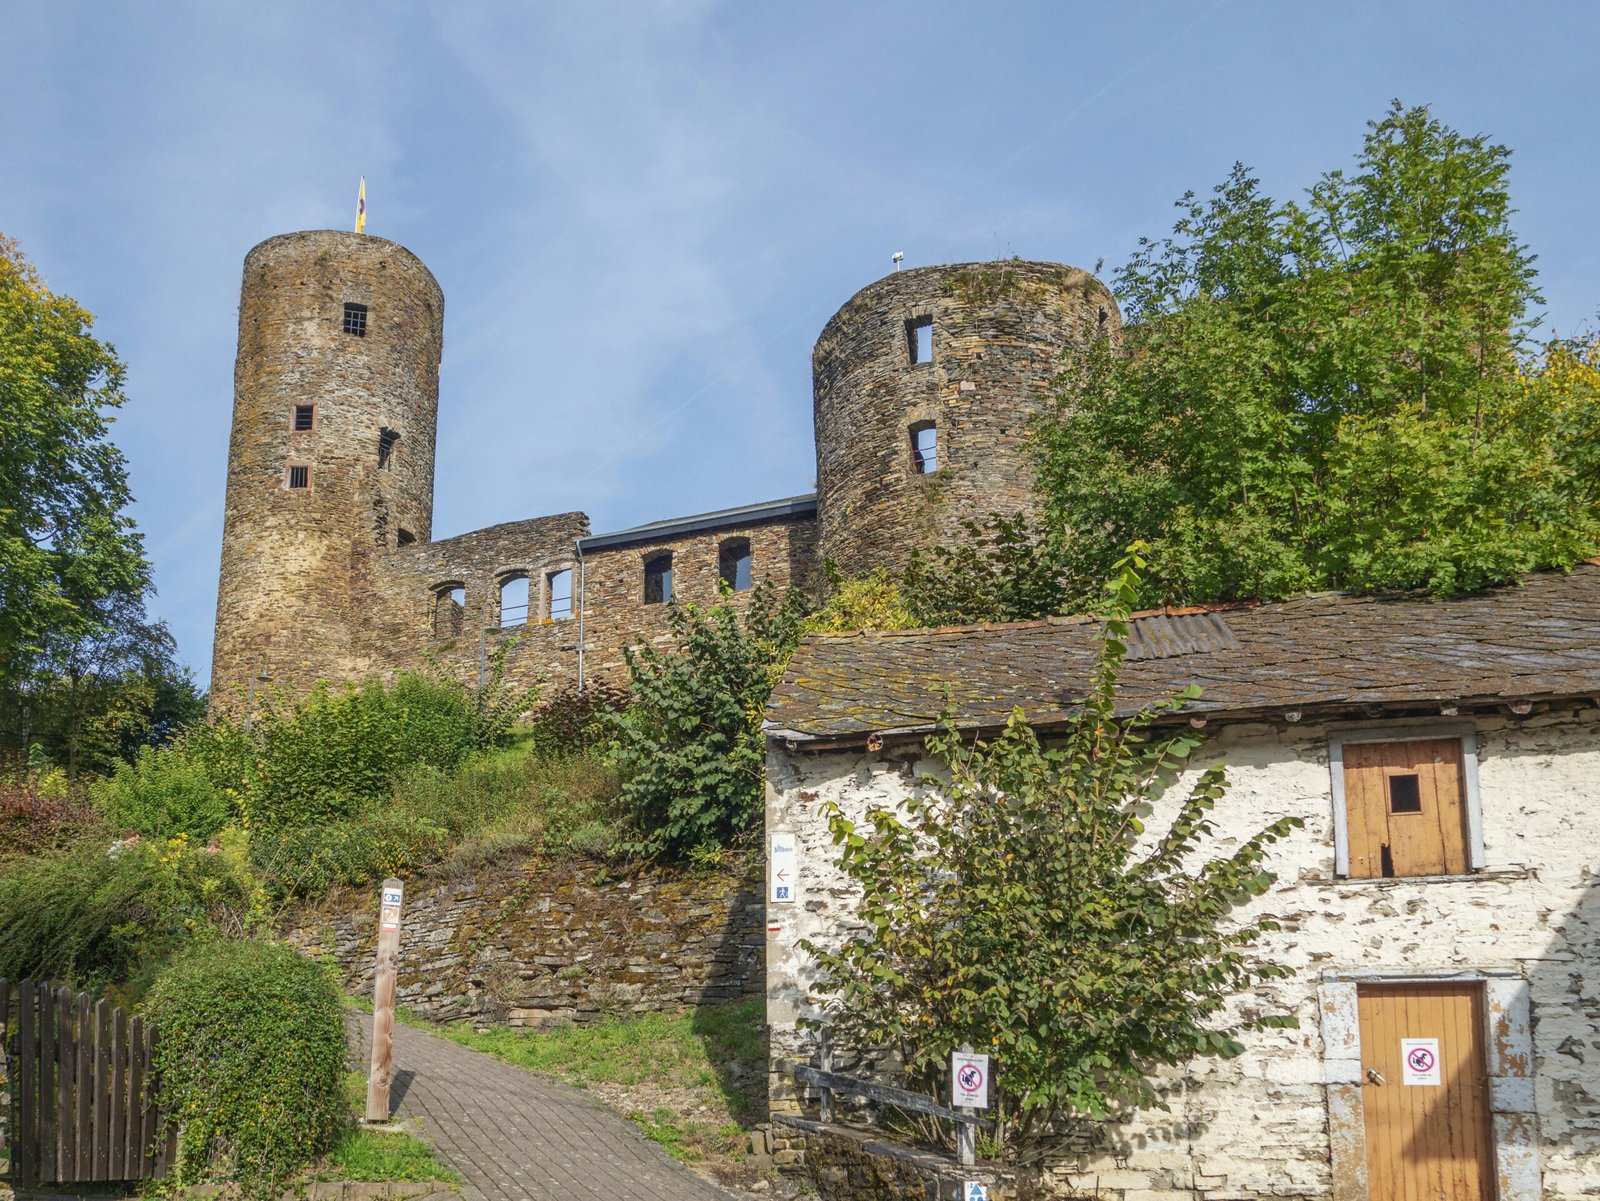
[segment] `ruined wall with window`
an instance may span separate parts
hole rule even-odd
[[[816,344],[813,361],[821,553],[850,575],[901,563],[911,549],[962,540],[961,519],[1032,509],[1032,475],[1022,449],[1028,420],[1051,404],[1061,349],[1091,338],[1120,336],[1120,318],[1112,295],[1093,275],[1062,265],[1014,260],[901,270],[861,290],[828,322]]]
[[[507,679],[526,687],[544,679],[566,681],[574,676],[576,656],[575,623],[550,620],[540,582],[574,563],[574,540],[590,532],[587,516],[579,511],[508,523],[429,543],[393,550],[376,565],[369,587],[354,601],[363,614],[366,652],[387,671],[436,667],[465,682],[476,682],[480,661],[514,638],[516,646],[507,653]],[[526,580],[528,600],[503,605],[509,581]]]
[[[778,588],[809,587],[815,540],[813,511],[803,505],[797,514],[741,524],[737,517],[689,533],[646,532],[601,536],[601,548],[579,553],[579,540],[590,532],[586,515],[576,512],[502,525],[381,555],[353,604],[363,615],[360,648],[379,673],[436,667],[465,682],[475,682],[483,661],[503,652],[504,679],[515,688],[576,683],[581,630],[584,680],[626,684],[625,646],[667,639],[672,604],[743,603],[758,580]],[[651,599],[649,563],[670,563],[670,575],[656,577],[659,599]]]
[[[724,569],[732,568],[734,579],[729,585],[728,602],[739,606],[751,589],[735,587],[740,575],[735,555],[744,555],[743,578],[750,584],[765,580],[780,591],[790,587],[811,588],[815,557],[815,519],[810,513],[743,526],[738,524],[585,551],[583,567],[585,600],[586,678],[626,682],[625,645],[665,640],[669,636],[668,603],[718,603]],[[647,600],[645,564],[667,555],[671,556],[671,601]]]

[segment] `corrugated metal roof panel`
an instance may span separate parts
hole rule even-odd
[[[1183,655],[1237,649],[1238,644],[1231,630],[1218,613],[1192,613],[1179,615],[1157,614],[1137,618],[1130,622],[1127,655],[1129,661],[1160,659]]]

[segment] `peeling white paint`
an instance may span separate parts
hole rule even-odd
[[[1294,1013],[1301,1028],[1252,1033],[1245,1053],[1233,1060],[1196,1060],[1175,1082],[1171,1113],[1154,1111],[1086,1138],[1056,1164],[1060,1178],[1132,1197],[1313,1197],[1357,1201],[1365,1196],[1365,1142],[1359,1107],[1359,1026],[1354,1019],[1356,977],[1484,979],[1502,1201],[1541,1197],[1564,1201],[1600,1196],[1600,821],[1600,713],[1588,708],[1527,719],[1481,719],[1474,728],[1485,872],[1452,880],[1337,880],[1327,727],[1246,725],[1220,728],[1193,771],[1220,757],[1228,763],[1230,791],[1215,813],[1217,850],[1226,851],[1278,816],[1300,815],[1307,825],[1274,847],[1271,863],[1281,879],[1254,907],[1285,919],[1264,954],[1295,969],[1294,978],[1267,982],[1239,1002],[1241,1009]],[[856,897],[839,873],[820,807],[834,801],[851,817],[901,802],[914,783],[903,752],[809,754],[770,744],[768,826],[796,834],[804,903],[768,912],[783,934],[769,938],[768,1008],[775,1061],[808,1056],[797,1020],[821,1004],[811,991],[813,967],[798,940],[835,941],[850,924]],[[775,1073],[774,1110],[792,1106],[792,1089]]]

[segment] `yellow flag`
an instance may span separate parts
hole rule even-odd
[[[361,176],[358,194],[357,214],[355,225],[355,232],[363,234],[366,221],[366,208],[365,179]]]

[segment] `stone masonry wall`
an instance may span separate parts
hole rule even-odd
[[[323,680],[342,681],[436,664],[461,680],[475,680],[488,617],[490,651],[514,639],[505,662],[511,685],[576,683],[579,673],[578,617],[550,620],[547,576],[565,568],[585,577],[583,678],[616,683],[625,680],[624,647],[666,638],[666,609],[643,603],[643,563],[664,550],[674,554],[674,592],[683,601],[715,600],[718,544],[732,536],[750,538],[757,577],[813,592],[829,557],[848,575],[900,564],[913,547],[961,540],[960,520],[1030,507],[1032,477],[1022,451],[1027,420],[1049,404],[1061,348],[1086,337],[1121,334],[1115,302],[1102,283],[1074,267],[1017,261],[918,269],[894,274],[860,291],[830,320],[816,344],[813,362],[819,496],[817,517],[795,516],[596,549],[580,564],[571,540],[588,532],[588,519],[577,511],[499,525],[430,544],[443,294],[427,268],[408,250],[382,239],[335,231],[309,231],[268,239],[245,259],[211,694],[213,712],[240,714],[253,676],[295,696]],[[500,581],[519,571],[530,577],[530,620],[505,631],[494,627]],[[920,420],[938,424],[938,470],[926,476],[913,471],[908,428]],[[435,612],[438,592],[453,583],[466,586],[459,634]],[[908,321],[932,319],[932,361],[910,363]],[[345,302],[367,305],[365,337],[342,331]],[[295,405],[314,405],[312,429],[293,429]],[[291,464],[310,470],[309,488],[285,486]],[[380,430],[400,435],[385,464],[379,463]]]
[[[310,231],[270,239],[251,250],[244,267],[211,695],[214,709],[237,710],[251,675],[265,670],[279,685],[302,690],[319,678],[358,678],[376,667],[354,643],[366,613],[355,604],[374,557],[400,542],[400,531],[422,543],[430,538],[443,295],[432,275],[410,251],[382,239],[335,231]],[[367,305],[365,337],[343,331],[345,302]],[[379,467],[380,432],[386,428],[401,435],[386,467]],[[308,468],[309,487],[289,489],[288,470],[295,463]],[[313,405],[312,429],[294,429],[296,405]]]
[[[1007,261],[921,268],[894,273],[861,290],[826,323],[813,354],[815,439],[818,464],[820,554],[835,561],[847,576],[899,565],[913,548],[962,541],[961,519],[1032,509],[1032,472],[1023,451],[1029,417],[1050,407],[1062,348],[1094,336],[1119,337],[1120,319],[1112,295],[1098,279],[1081,270],[1050,263]],[[926,420],[938,426],[937,471],[923,476],[913,468],[909,427]],[[909,322],[932,320],[932,359],[911,363]]]
[[[711,604],[719,601],[719,546],[733,538],[750,542],[754,579],[768,581],[780,592],[790,587],[810,587],[816,525],[810,516],[739,525],[591,551],[585,555],[580,576],[573,539],[588,533],[588,517],[577,512],[495,526],[438,542],[392,550],[375,566],[371,587],[357,602],[366,615],[364,645],[369,659],[387,672],[438,665],[456,679],[475,681],[480,657],[506,647],[506,682],[521,688],[543,683],[547,690],[576,682],[581,611],[587,682],[627,683],[624,646],[666,641],[670,630],[666,605],[643,602],[644,561],[666,551],[673,555],[673,595],[679,603]],[[529,576],[529,621],[498,628],[500,581],[512,574]],[[548,575],[565,568],[573,571],[573,615],[567,619],[550,620]],[[438,613],[439,591],[451,584],[464,584],[466,597],[459,634]],[[734,593],[729,602],[738,607],[748,594]]]
[[[1293,978],[1267,983],[1239,1002],[1245,1009],[1296,1014],[1300,1028],[1252,1033],[1236,1060],[1201,1060],[1169,1080],[1170,1111],[1088,1131],[1082,1149],[1049,1165],[1056,1183],[1134,1201],[1187,1198],[1344,1197],[1365,1195],[1348,1179],[1335,1179],[1330,1138],[1360,1120],[1359,1084],[1342,1084],[1351,1070],[1324,1041],[1322,1003],[1354,973],[1431,977],[1472,972],[1501,975],[1487,983],[1495,1039],[1489,1047],[1497,1136],[1525,1142],[1501,1147],[1501,1197],[1538,1195],[1540,1167],[1546,1199],[1600,1196],[1600,911],[1600,712],[1582,707],[1519,720],[1493,716],[1476,718],[1485,871],[1462,879],[1336,879],[1328,738],[1340,725],[1243,724],[1219,729],[1193,769],[1222,758],[1229,766],[1230,789],[1216,812],[1218,850],[1227,850],[1279,815],[1299,815],[1306,825],[1272,849],[1271,864],[1280,881],[1254,905],[1284,919],[1265,947],[1267,957],[1296,969]],[[769,752],[768,829],[794,833],[800,848],[798,904],[768,907],[768,1009],[774,1056],[771,1094],[774,1116],[802,1111],[786,1066],[811,1054],[796,1019],[817,1009],[809,961],[796,942],[838,939],[853,910],[852,892],[838,872],[820,807],[834,800],[851,816],[904,798],[919,772],[934,769],[915,745],[809,754],[773,744]],[[1532,1068],[1503,1041],[1521,1006],[1531,1006]]]
[[[399,1003],[435,1020],[537,1026],[558,1022],[587,1023],[607,1014],[674,1010],[760,995],[763,985],[761,881],[742,864],[714,872],[638,869],[612,875],[592,862],[544,864],[531,861],[514,870],[485,872],[455,880],[408,881],[403,918],[399,983]],[[309,953],[334,957],[346,988],[356,994],[371,993],[376,927],[375,889],[341,892],[285,916],[283,934]]]
[[[989,1163],[961,1169],[952,1157],[886,1140],[865,1129],[815,1123],[797,1117],[778,1118],[771,1124],[769,1137],[775,1163],[786,1168],[801,1162],[823,1201],[966,1201],[965,1183],[978,1180],[986,1186],[990,1201],[1015,1201],[1019,1196],[1015,1174]]]

